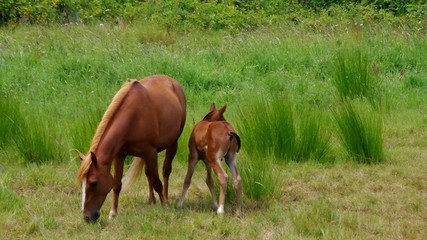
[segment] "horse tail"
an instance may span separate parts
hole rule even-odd
[[[142,158],[138,157],[134,157],[130,167],[125,175],[122,179],[122,190],[124,191],[128,190],[131,185],[133,185],[141,174],[142,172],[142,170],[145,164],[145,162]]]
[[[236,132],[230,132],[229,134],[230,138],[230,142],[234,137],[236,139],[238,146],[237,152],[239,152],[239,151],[241,147],[241,142],[240,138]]]

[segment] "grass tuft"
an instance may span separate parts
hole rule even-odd
[[[237,122],[237,127],[242,134],[249,155],[257,155],[260,150],[263,155],[272,154],[275,159],[279,159],[283,161],[296,161],[298,162],[310,159],[321,162],[324,161],[329,149],[329,136],[325,130],[322,118],[318,113],[313,110],[309,110],[307,114],[293,110],[293,104],[287,99],[276,96],[268,99],[260,96],[253,98],[250,103],[245,105],[240,110],[240,116]],[[298,123],[297,118],[302,120]]]
[[[39,120],[39,118],[32,119],[26,118],[24,124],[20,126],[18,134],[15,138],[16,145],[20,152],[28,162],[37,164],[55,161],[59,157],[60,153],[57,142],[55,140],[56,137],[51,129],[49,122]]]
[[[262,155],[255,155],[257,156],[246,157],[245,160],[247,162],[241,164],[241,168],[242,186],[245,196],[251,199],[259,201],[262,200],[266,200],[274,198],[276,193],[279,191],[279,187],[278,183],[279,179],[279,174],[275,172],[274,161],[274,157]]]
[[[294,160],[298,162],[310,159],[319,162],[325,162],[328,154],[330,150],[330,134],[326,130],[322,118],[319,113],[315,112],[312,108],[309,113],[305,115],[300,124],[299,128]]]
[[[339,110],[335,112],[334,117],[338,127],[338,135],[344,148],[349,155],[359,163],[378,163],[384,161],[383,138],[383,131],[382,120],[379,115],[372,111],[364,110],[363,112],[362,109],[370,109],[363,105],[357,109],[354,103],[350,101],[345,101]]]
[[[11,143],[14,137],[19,131],[19,126],[22,125],[22,117],[19,102],[11,98],[7,98],[4,96],[0,96],[0,133],[1,131],[0,138],[0,149]]]
[[[80,114],[79,118],[74,122],[70,128],[71,129],[71,133],[72,147],[84,153],[86,153],[85,151],[89,149],[92,139],[95,133],[97,127],[102,118],[103,110],[99,109],[85,109],[87,110],[84,114]]]
[[[272,154],[276,159],[291,159],[294,153],[296,138],[296,133],[293,118],[293,113],[291,104],[288,101],[278,97],[266,98],[259,96],[253,96],[249,103],[240,108],[239,117],[236,122],[237,129],[239,129],[239,133],[245,141],[245,148],[249,155],[254,156],[259,152],[264,155]]]
[[[335,63],[335,73],[333,77],[333,83],[338,91],[340,99],[344,102],[346,98],[353,99],[359,98],[362,99],[366,98],[373,105],[371,106],[379,107],[381,103],[381,93],[379,90],[379,85],[378,78],[373,75],[370,66],[367,55],[358,47],[349,49],[341,48],[338,52]]]

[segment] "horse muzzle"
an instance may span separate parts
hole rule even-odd
[[[100,213],[99,210],[94,210],[96,211],[93,211],[89,214],[88,215],[84,215],[84,218],[86,222],[94,222],[100,217]]]

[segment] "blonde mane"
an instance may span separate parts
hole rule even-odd
[[[136,80],[130,80],[125,83],[112,99],[112,101],[103,116],[102,119],[97,128],[94,136],[91,143],[91,146],[85,158],[82,162],[79,170],[77,176],[78,181],[82,182],[86,175],[89,170],[91,163],[90,152],[95,152],[97,148],[103,134],[110,120],[114,115],[129,91],[133,83],[138,81]]]

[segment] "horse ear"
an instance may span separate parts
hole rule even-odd
[[[216,110],[215,103],[212,103],[210,107],[210,112],[215,111]]]
[[[83,154],[79,151],[77,151],[78,155],[78,156],[82,162],[85,158],[85,155]]]
[[[95,153],[91,152],[90,155],[91,153],[91,160],[95,167],[97,166],[97,159]]]
[[[223,107],[218,110],[220,114],[223,114],[226,110],[227,106],[226,103]]]

